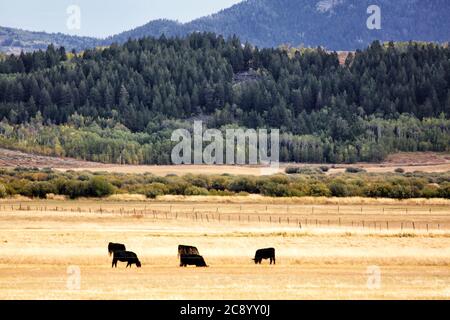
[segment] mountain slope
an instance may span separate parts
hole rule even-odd
[[[284,44],[312,46],[321,46],[335,50],[352,50],[366,47],[375,40],[390,41],[407,41],[412,40],[445,42],[449,41],[450,20],[447,16],[450,12],[450,1],[446,0],[281,0],[247,0],[210,16],[200,18],[184,24],[177,22],[163,19],[152,21],[145,25],[102,40],[93,38],[25,31],[11,28],[0,27],[0,51],[7,52],[29,51],[46,48],[48,44],[53,43],[57,46],[63,45],[68,50],[75,49],[80,50],[101,45],[108,45],[114,42],[123,43],[130,38],[137,39],[146,36],[158,37],[163,34],[167,36],[182,36],[197,31],[205,31],[230,36],[236,34],[240,39],[261,47],[274,47]],[[378,5],[381,9],[381,30],[369,30],[365,24],[369,16],[366,9],[371,5]]]
[[[235,34],[244,40],[261,47],[272,47],[288,43],[295,46],[302,44],[309,46],[324,46],[330,49],[341,50],[347,50],[367,47],[373,40],[384,40],[407,41],[412,40],[445,42],[449,40],[450,21],[447,17],[450,10],[450,2],[445,0],[320,0],[248,0],[221,11],[219,13],[184,24],[166,20],[153,21],[141,27],[109,38],[112,41],[122,42],[129,38],[136,38],[144,36],[159,36],[163,34],[170,36],[177,36],[196,31],[209,31],[228,36]],[[377,5],[381,8],[382,30],[369,30],[365,24],[368,18],[367,9],[371,5]]]
[[[63,46],[69,50],[75,49],[77,51],[97,46],[103,44],[102,40],[88,37],[82,37],[66,35],[61,33],[31,32],[19,29],[4,27],[0,27],[0,52],[13,53],[17,54],[21,51],[27,52],[42,49],[42,50],[46,49],[48,45],[52,43],[56,46]]]

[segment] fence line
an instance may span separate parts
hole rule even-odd
[[[213,210],[201,210],[193,206],[191,211],[190,207],[183,211],[175,211],[171,204],[167,210],[157,210],[149,208],[145,205],[143,209],[126,209],[124,206],[117,209],[104,209],[101,205],[98,209],[92,208],[67,208],[56,206],[37,206],[33,207],[20,203],[17,205],[0,205],[0,211],[33,211],[68,212],[82,214],[88,213],[107,214],[144,218],[153,217],[153,219],[178,220],[184,219],[209,223],[212,222],[230,222],[268,224],[274,224],[290,226],[295,226],[301,229],[314,228],[346,228],[350,227],[354,229],[387,231],[399,229],[403,232],[404,230],[423,231],[429,232],[444,229],[448,225],[443,222],[437,222],[423,221],[383,219],[383,216],[376,217],[376,220],[368,218],[364,219],[351,218],[352,214],[345,213],[341,206],[337,206],[337,211],[342,215],[351,216],[346,218],[338,216],[334,219],[327,217],[322,219],[318,218],[317,208],[311,205],[311,213],[316,212],[314,219],[308,218],[309,215],[304,213],[293,213],[292,206],[284,206],[289,214],[273,214],[268,212],[266,207],[266,212],[243,213],[241,204],[239,207],[239,212],[233,212],[226,214],[217,207]],[[408,208],[389,208],[389,210],[398,209],[396,210],[408,212]],[[377,211],[386,213],[387,209],[383,207]],[[426,211],[431,213],[431,207]],[[362,205],[359,209],[364,212]],[[222,215],[228,216],[223,220]]]

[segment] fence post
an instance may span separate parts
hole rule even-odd
[[[414,231],[415,229],[415,224],[416,223],[412,222],[413,228]]]

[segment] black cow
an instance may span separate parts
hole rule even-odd
[[[203,257],[199,255],[195,254],[181,254],[180,257],[180,267],[185,267],[188,265],[194,265],[197,267],[208,267],[205,262]]]
[[[275,265],[275,249],[273,248],[268,248],[264,249],[260,249],[256,251],[254,260],[255,262],[255,264],[261,264],[261,261],[264,259],[270,259],[270,264],[272,264],[272,261]]]
[[[115,252],[120,251],[126,251],[126,248],[124,244],[114,243],[110,242],[108,246],[108,250],[109,254],[110,255]]]
[[[184,254],[185,255],[199,255],[199,252],[197,248],[192,246],[180,245],[178,247],[178,257],[179,257]]]
[[[136,254],[134,252],[126,251],[115,251],[113,254],[112,267],[117,267],[117,263],[118,261],[123,262],[127,262],[127,266],[126,267],[130,266],[131,268],[132,264],[135,264],[139,268],[141,267],[141,263],[138,258]]]

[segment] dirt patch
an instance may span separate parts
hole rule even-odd
[[[389,155],[384,163],[388,164],[407,165],[411,166],[418,165],[429,165],[446,164],[450,163],[450,154],[445,153],[423,152],[413,152],[409,153],[398,153]]]
[[[42,168],[46,167],[57,168],[91,168],[95,167],[98,168],[104,165],[100,163],[79,160],[71,158],[43,156],[25,153],[24,152],[16,151],[0,148],[0,167],[15,167],[19,166],[26,167],[35,167]]]

